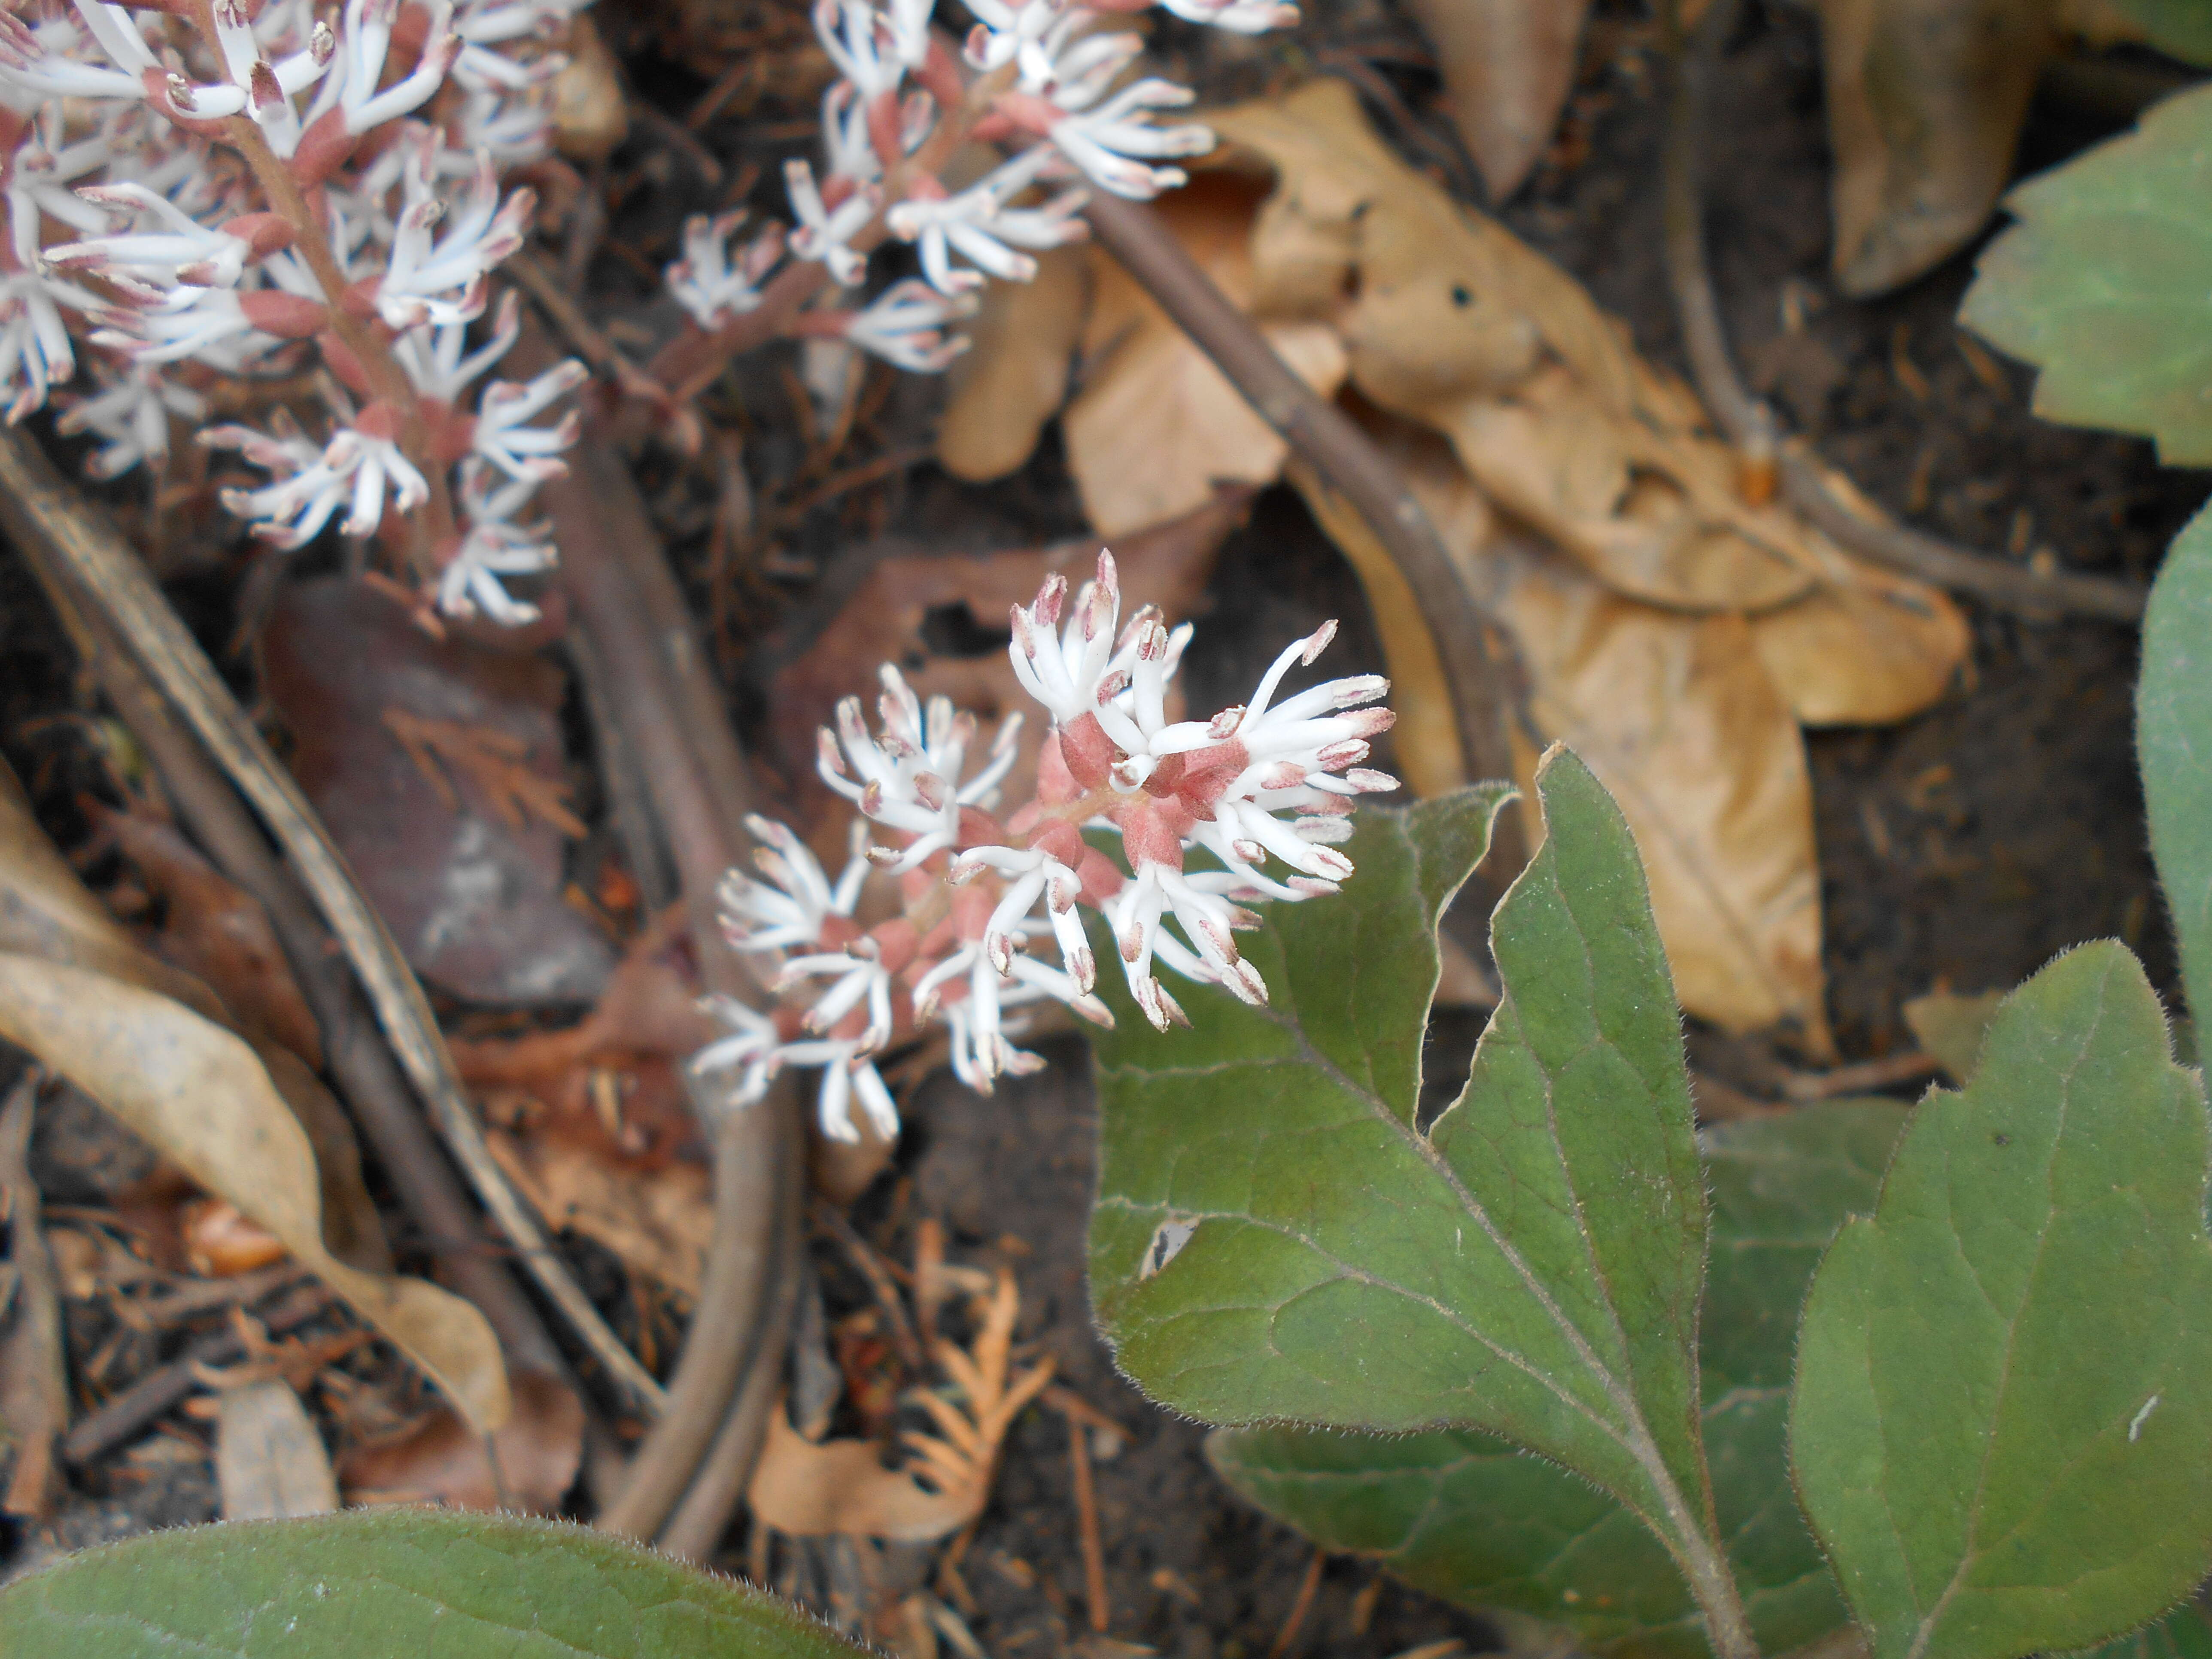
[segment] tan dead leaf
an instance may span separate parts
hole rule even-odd
[[[270,1044],[256,1048],[270,1079],[307,1135],[315,1157],[321,1190],[324,1243],[336,1258],[367,1273],[388,1274],[394,1271],[392,1254],[377,1207],[365,1184],[359,1147],[351,1121],[340,1103],[310,1067],[289,1049]]]
[[[1795,603],[1751,619],[1752,635],[1768,673],[1801,723],[1809,726],[1881,725],[1902,720],[1928,708],[1942,696],[1971,649],[1972,634],[1965,618],[1946,594],[1924,584],[1851,560],[1852,581],[1833,583]]]
[[[1970,241],[1986,222],[2011,174],[2014,151],[2039,73],[2057,46],[2050,0],[1820,0],[1828,125],[1835,161],[1832,185],[1833,266],[1839,289],[1856,298],[1885,293],[1927,271]]]
[[[1529,715],[1542,739],[1571,746],[1613,793],[1635,833],[1680,999],[1687,1011],[1735,1031],[1796,1020],[1815,1051],[1826,1050],[1818,874],[1808,774],[1797,720],[1765,672],[1746,619],[1729,613],[1698,616],[1661,610],[1617,596],[1571,562],[1504,525],[1474,540],[1487,523],[1477,486],[1441,440],[1366,410],[1358,416],[1398,463],[1410,488],[1443,531],[1457,565],[1511,634],[1529,680]],[[1525,799],[1533,801],[1534,749],[1518,754]]]
[[[289,1253],[281,1240],[246,1218],[228,1200],[202,1197],[185,1204],[181,1228],[187,1260],[194,1273],[203,1278],[228,1278],[252,1272],[284,1259]]]
[[[1573,748],[1614,795],[1635,834],[1679,998],[1685,1010],[1736,1032],[1794,1021],[1815,1054],[1831,1048],[1824,1009],[1819,878],[1808,769],[1798,721],[1765,672],[1746,619],[1727,612],[1697,617],[1662,611],[1616,596],[1571,562],[1532,544],[1500,538],[1489,554],[1510,573],[1499,614],[1516,641],[1531,683],[1530,714],[1540,732]],[[1522,785],[1533,799],[1533,775]]]
[[[1250,254],[1260,290],[1316,296],[1334,289],[1346,296],[1332,313],[1347,348],[1350,382],[1376,404],[1445,431],[1486,492],[1625,594],[1682,609],[1767,609],[1808,592],[1841,555],[1783,507],[1747,506],[1739,496],[1737,454],[1708,433],[1694,397],[1637,357],[1622,328],[1565,272],[1401,161],[1376,135],[1343,82],[1322,79],[1287,94],[1210,115],[1220,135],[1275,170],[1276,191],[1255,221]]]
[[[337,1486],[327,1452],[299,1396],[288,1382],[270,1380],[250,1382],[219,1394],[215,1461],[224,1521],[295,1518],[333,1512],[339,1507]]]
[[[1093,251],[1079,244],[1039,253],[1037,275],[1032,282],[993,283],[969,331],[971,344],[951,369],[949,401],[939,434],[938,457],[947,471],[974,483],[1004,477],[1018,470],[1034,450],[1044,425],[1066,400],[1073,359],[1085,327]]]
[[[335,1259],[322,1239],[320,1183],[311,1142],[258,1058],[242,1040],[169,999],[97,973],[0,952],[0,1033],[76,1084],[212,1194],[227,1199],[285,1243],[294,1256],[340,1294],[430,1377],[469,1419],[488,1430],[505,1419],[508,1407],[506,1376],[495,1339],[484,1318],[469,1304],[421,1280],[367,1274]]]
[[[568,61],[552,79],[552,115],[556,145],[561,155],[573,160],[596,162],[619,147],[628,134],[629,113],[619,69],[590,16],[579,13],[569,22],[565,53]]]
[[[1972,1081],[1989,1027],[2006,993],[1994,990],[1965,995],[1941,988],[1905,1002],[1900,1009],[1907,1026],[1923,1049],[1934,1056],[1954,1082],[1963,1085]]]
[[[0,948],[82,968],[152,990],[179,1001],[211,1018],[227,1018],[221,1004],[204,983],[149,955],[91,893],[46,837],[12,770],[0,761]]]
[[[1078,392],[1062,416],[1068,459],[1092,527],[1110,540],[1201,508],[1220,483],[1261,485],[1277,477],[1289,449],[1200,349],[1117,263],[1094,253],[1094,290],[1080,348]],[[1248,233],[1260,197],[1250,180],[1228,173],[1205,173],[1159,204],[1160,214],[1186,249],[1233,302],[1249,308],[1253,296]],[[1325,398],[1334,394],[1346,372],[1344,349],[1334,328],[1310,320],[1262,321],[1261,331],[1290,367]]]
[[[1020,1410],[1049,1382],[1054,1365],[1049,1358],[1016,1376],[1011,1372],[1010,1352],[1018,1303],[1012,1273],[1002,1268],[982,1311],[982,1327],[969,1351],[940,1340],[935,1355],[957,1395],[927,1390],[915,1395],[936,1425],[937,1436],[911,1431],[902,1437],[912,1459],[904,1469],[887,1469],[872,1442],[843,1439],[811,1443],[791,1427],[781,1403],[770,1415],[768,1437],[747,1494],[756,1519],[790,1535],[856,1534],[898,1541],[923,1542],[948,1535],[979,1516],[987,1504],[1003,1439]]]
[[[1033,789],[1036,752],[1045,726],[1014,677],[1006,650],[1010,608],[1031,602],[1046,576],[1058,571],[1078,586],[1092,574],[1099,544],[1079,540],[1040,549],[939,556],[896,555],[874,560],[818,635],[782,645],[783,660],[772,672],[767,754],[797,808],[793,819],[817,854],[833,869],[843,866],[851,807],[816,777],[817,732],[832,722],[838,701],[855,695],[872,703],[881,664],[897,665],[919,697],[943,696],[976,717],[987,740],[1006,714],[1026,712],[1019,757],[1000,790],[1003,801],[1025,800]],[[1202,597],[1220,545],[1244,516],[1249,497],[1234,491],[1216,496],[1182,518],[1122,538],[1113,546],[1127,603],[1158,605],[1171,624],[1188,616]]]
[[[430,1503],[478,1510],[508,1510],[538,1515],[556,1515],[580,1469],[586,1413],[577,1394],[563,1382],[535,1370],[517,1370],[512,1378],[514,1407],[511,1418],[487,1440],[444,1406],[395,1434],[349,1448],[338,1460],[338,1475],[351,1504]]]
[[[1573,80],[1589,0],[1412,0],[1412,13],[1436,49],[1445,88],[1444,106],[1481,173],[1493,203],[1502,203],[1523,182],[1548,144]]]

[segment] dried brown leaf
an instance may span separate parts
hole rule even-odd
[[[1261,485],[1278,477],[1289,449],[1202,351],[1117,263],[1095,254],[1093,297],[1081,343],[1078,392],[1062,416],[1068,460],[1092,527],[1112,540],[1202,508],[1221,483]],[[1162,203],[1158,211],[1182,245],[1234,303],[1249,307],[1253,289],[1248,232],[1259,198],[1250,180],[1227,173],[1207,173]],[[1333,395],[1346,373],[1344,348],[1334,330],[1322,322],[1292,319],[1262,322],[1262,331],[1286,362],[1323,397]]]
[[[2014,154],[2039,73],[2057,45],[2049,0],[1820,0],[1828,123],[1835,163],[1832,185],[1833,268],[1845,294],[1861,298],[1886,292],[1920,275],[1967,244],[1986,222],[2011,174]]]
[[[1929,708],[1942,697],[1971,649],[1972,635],[1964,617],[1945,594],[1924,584],[1853,561],[1849,567],[1854,580],[1829,585],[1790,605],[1751,618],[1752,635],[1769,675],[1801,722],[1808,726],[1881,725],[1902,720]]]
[[[1575,76],[1581,34],[1590,0],[1412,0],[1412,12],[1436,49],[1445,88],[1444,106],[1483,175],[1492,203],[1502,203],[1522,184],[1549,143]]]
[[[623,143],[629,131],[629,111],[619,69],[590,15],[579,13],[569,22],[565,49],[566,64],[553,78],[551,108],[556,147],[562,155],[575,161],[597,161],[610,155]]]
[[[261,1063],[242,1040],[167,998],[98,974],[9,953],[0,955],[0,1033],[64,1075],[212,1194],[227,1199],[268,1230],[428,1374],[469,1419],[489,1429],[505,1419],[508,1406],[507,1379],[495,1339],[482,1315],[468,1304],[419,1279],[366,1274],[332,1257],[322,1237],[320,1182],[311,1143]]]
[[[1038,275],[1029,283],[993,283],[969,331],[970,348],[956,363],[938,443],[939,459],[947,471],[971,482],[992,481],[1018,471],[1033,451],[1045,423],[1066,398],[1072,362],[1085,324],[1093,254],[1086,246],[1048,250],[1038,256]]]
[[[339,1507],[337,1486],[327,1450],[291,1385],[274,1380],[249,1382],[217,1395],[216,1464],[223,1519],[229,1521],[293,1518],[333,1512]]]
[[[538,1371],[519,1370],[512,1377],[514,1413],[489,1439],[489,1445],[451,1409],[442,1407],[398,1433],[350,1448],[338,1460],[339,1478],[352,1504],[432,1503],[478,1510],[509,1510],[539,1515],[556,1515],[581,1466],[585,1411],[576,1394],[563,1382]]]
[[[518,826],[509,821],[515,803],[466,765],[419,767],[386,720],[387,713],[491,734],[550,792],[564,783],[560,714],[564,677],[550,661],[424,635],[403,606],[365,583],[336,580],[284,584],[264,642],[267,689],[294,737],[293,770],[413,968],[443,990],[471,1000],[496,1004],[590,1003],[605,986],[615,955],[599,929],[565,902],[562,834],[539,815]]]

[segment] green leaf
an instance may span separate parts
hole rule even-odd
[[[2192,1601],[2178,1608],[2162,1619],[2081,1656],[2079,1659],[2212,1659],[2212,1625],[2209,1625],[2202,1610]]]
[[[2137,743],[2153,853],[2174,925],[2191,1011],[2199,1018],[2212,1009],[2212,510],[2195,518],[2172,545],[2154,586],[2143,623],[2142,665],[2137,693]]]
[[[2212,179],[2212,87],[2179,93],[2148,111],[2136,131],[2100,145],[2012,191],[2004,205],[2021,221],[1984,252],[1960,321],[2001,349],[2039,367],[2034,412],[2053,422],[2106,428],[2154,438],[2166,464],[2193,467],[2212,464],[2212,219],[2201,210]]]
[[[1630,831],[1602,787],[1572,754],[1555,750],[1538,773],[1549,836],[1498,909],[1492,940],[1506,994],[1478,1049],[1467,1091],[1425,1136],[1415,1126],[1420,1037],[1438,974],[1435,917],[1480,856],[1502,791],[1464,792],[1400,813],[1363,812],[1346,850],[1358,868],[1340,896],[1275,908],[1247,952],[1273,989],[1272,1006],[1250,1010],[1213,987],[1186,998],[1196,1030],[1155,1035],[1116,984],[1118,1031],[1099,1042],[1103,1184],[1092,1227],[1091,1278],[1098,1314],[1125,1370],[1164,1404],[1215,1424],[1270,1419],[1397,1431],[1450,1425],[1494,1431],[1583,1474],[1643,1517],[1686,1560],[1715,1561],[1692,1358],[1706,1223],[1675,1005]]]
[[[2153,46],[2173,58],[2200,64],[2212,64],[2212,0],[2118,0],[2121,9],[2142,27]]]
[[[1617,1504],[1561,1469],[1488,1436],[1461,1430],[1396,1437],[1272,1427],[1217,1431],[1207,1444],[1216,1468],[1237,1491],[1330,1549],[1369,1553],[1414,1586],[1473,1607],[1506,1607],[1565,1624],[1596,1659],[1700,1659],[1707,1649],[1695,1606],[1679,1572],[1656,1540]],[[1723,1125],[1705,1133],[1705,1168],[1713,1205],[1711,1264],[1704,1312],[1704,1425],[1722,1534],[1762,1651],[1784,1654],[1843,1627],[1848,1615],[1792,1498],[1783,1435],[1799,1305],[1820,1255],[1847,1214],[1870,1210],[1905,1109],[1892,1102],[1838,1103],[1794,1115]]]
[[[2212,1243],[2204,1234],[2209,1126],[2200,1078],[2172,1064],[2164,1014],[2140,967],[2122,945],[2104,941],[2063,955],[2006,1000],[1993,1023],[1973,1080],[1961,1094],[1931,1093],[1917,1111],[1891,1166],[1874,1217],[1847,1224],[1820,1267],[1805,1310],[1791,1421],[1792,1457],[1803,1503],[1877,1659],[1997,1659],[2107,1640],[2168,1608],[2205,1576],[2212,1541]]]
[[[16,1659],[836,1659],[864,1652],[787,1604],[595,1531],[521,1518],[409,1509],[175,1529],[84,1552],[0,1590],[0,1652]]]

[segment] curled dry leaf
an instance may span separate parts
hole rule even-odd
[[[1832,188],[1833,266],[1839,289],[1855,298],[1882,294],[1921,275],[1967,244],[1986,223],[2011,175],[2014,151],[2039,71],[2057,46],[2050,0],[1820,0],[1827,118],[1835,163]]]
[[[589,1003],[613,969],[613,951],[594,927],[564,902],[562,827],[537,814],[517,823],[516,796],[561,787],[562,674],[550,662],[425,635],[403,606],[367,584],[337,580],[284,584],[264,644],[269,692],[295,738],[292,769],[415,969],[447,992],[471,1000],[499,1004]],[[431,749],[426,732],[476,732],[480,741]],[[395,713],[421,752],[420,762],[390,720]]]
[[[1548,144],[1573,82],[1589,0],[1412,0],[1411,10],[1435,48],[1444,83],[1444,106],[1484,179],[1492,203],[1503,203],[1525,180]]]
[[[1445,432],[1486,493],[1625,595],[1681,609],[1765,610],[1809,592],[1840,555],[1782,507],[1750,507],[1740,496],[1735,452],[1710,434],[1695,398],[1637,356],[1623,329],[1564,270],[1402,162],[1370,128],[1347,86],[1327,79],[1211,117],[1222,137],[1273,169],[1276,187],[1252,226],[1251,254],[1260,291],[1332,319],[1346,343],[1351,382],[1372,403]]]
[[[848,1534],[906,1542],[922,1542],[945,1536],[979,1517],[988,1502],[1001,1444],[1016,1416],[1049,1382],[1054,1365],[1049,1358],[1015,1376],[1009,1357],[1019,1301],[1011,1272],[1001,1268],[988,1300],[978,1297],[982,1327],[968,1351],[941,1339],[934,1352],[958,1395],[957,1403],[942,1392],[923,1391],[915,1396],[931,1416],[939,1433],[908,1432],[902,1436],[913,1462],[896,1471],[884,1467],[873,1442],[839,1438],[816,1444],[793,1430],[781,1404],[770,1413],[768,1437],[747,1494],[757,1520],[789,1534],[813,1536]]]
[[[514,1410],[505,1424],[486,1440],[448,1407],[438,1407],[423,1419],[393,1435],[349,1448],[339,1459],[338,1476],[352,1504],[432,1504],[481,1510],[501,1510],[546,1516],[556,1515],[581,1466],[585,1409],[572,1387],[538,1371],[518,1370],[511,1378]]]
[[[921,698],[940,695],[976,716],[987,735],[1009,714],[1035,708],[1016,682],[1007,654],[1010,607],[1030,603],[1046,576],[1058,570],[1079,583],[1095,563],[1097,541],[1075,541],[1033,550],[937,556],[893,552],[868,559],[864,574],[840,582],[835,571],[824,587],[849,596],[811,639],[787,638],[770,649],[782,659],[771,670],[767,754],[797,808],[793,821],[830,868],[842,866],[851,811],[816,775],[817,732],[832,722],[838,701],[873,687],[880,664],[896,664]],[[1240,490],[1214,493],[1186,515],[1115,541],[1114,547],[1125,591],[1160,607],[1171,624],[1188,616],[1202,597],[1218,549],[1245,515],[1249,495]],[[1032,790],[1042,722],[1025,721],[1019,758],[1001,787],[1001,799],[1021,800]]]
[[[311,1143],[254,1053],[242,1040],[166,997],[96,973],[7,952],[0,955],[0,1033],[73,1082],[211,1193],[227,1199],[283,1242],[293,1255],[342,1296],[427,1374],[471,1422],[488,1431],[505,1419],[508,1388],[495,1339],[482,1315],[465,1302],[418,1279],[367,1274],[337,1260],[323,1243],[319,1178]]]
[[[1092,527],[1117,545],[1129,534],[1203,509],[1220,484],[1265,484],[1279,476],[1288,448],[1205,356],[1111,258],[1087,244],[1063,251],[1052,268],[1052,295],[991,297],[942,428],[940,459],[959,476],[979,480],[1006,475],[1026,459],[1045,421],[1066,398],[1072,365],[1075,389],[1064,413],[1068,460]],[[1209,172],[1156,205],[1188,251],[1234,301],[1250,309],[1255,299],[1248,228],[1264,187],[1247,176]],[[1263,331],[1285,360],[1325,396],[1344,380],[1345,351],[1334,330],[1312,319],[1261,312]]]
[[[285,1519],[335,1512],[340,1504],[328,1452],[293,1388],[283,1381],[264,1380],[222,1390],[217,1396],[216,1468],[224,1521]]]

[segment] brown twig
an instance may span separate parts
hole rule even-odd
[[[74,1424],[61,1444],[62,1456],[68,1464],[80,1467],[94,1462],[124,1443],[200,1387],[204,1368],[231,1364],[245,1357],[245,1348],[235,1330],[228,1328],[199,1339],[179,1356],[149,1371]],[[283,1334],[304,1324],[332,1305],[332,1294],[318,1282],[301,1286],[272,1310],[256,1316],[264,1331],[271,1336]]]
[[[601,1318],[492,1158],[423,993],[381,921],[356,887],[329,834],[140,563],[109,524],[64,479],[27,434],[0,432],[0,526],[39,568],[49,569],[107,630],[269,827],[349,963],[417,1097],[427,1106],[444,1143],[532,1276],[610,1375],[650,1407],[660,1400],[659,1388]]]
[[[1325,1553],[1316,1548],[1304,1576],[1290,1613],[1270,1648],[1270,1659],[1285,1659],[1297,1638],[1316,1599],[1326,1559]]]
[[[1069,1437],[1069,1455],[1079,1527],[1079,1535],[1085,1574],[1086,1605],[1091,1629],[1103,1636],[1110,1626],[1111,1611],[1105,1575],[1103,1540],[1097,1508],[1092,1466],[1087,1442],[1088,1426],[1071,1413],[1066,1418]]]
[[[880,1257],[859,1234],[841,1208],[818,1194],[809,1207],[812,1223],[836,1241],[868,1284],[872,1296],[888,1323],[890,1340],[901,1364],[911,1376],[927,1370],[926,1353],[908,1316],[897,1286]]]
[[[9,1329],[0,1350],[0,1401],[9,1408],[8,1427],[15,1440],[15,1461],[0,1508],[17,1516],[43,1517],[50,1511],[61,1487],[55,1448],[69,1425],[70,1409],[59,1296],[54,1262],[43,1232],[39,1188],[29,1173],[27,1158],[37,1093],[45,1074],[34,1065],[27,1067],[0,1109],[0,1213],[6,1217],[15,1286]]]
[[[561,581],[599,670],[613,730],[602,741],[624,745],[634,758],[672,856],[702,977],[712,990],[757,1000],[761,990],[723,939],[714,913],[714,890],[744,845],[743,819],[752,802],[744,763],[684,605],[628,469],[601,429],[591,430],[575,453],[568,476],[546,483],[539,498],[554,519],[562,554]],[[793,1080],[786,1079],[757,1106],[703,1113],[715,1138],[714,1222],[696,1315],[668,1389],[668,1409],[638,1449],[622,1492],[599,1518],[601,1527],[649,1539],[684,1505],[684,1537],[719,1534],[747,1480],[767,1424],[750,1374],[780,1372],[788,1334],[802,1206],[777,1198],[803,1167],[805,1146]],[[525,361],[550,355],[542,337],[526,337],[519,349]],[[685,1498],[696,1476],[703,1483],[698,1503]]]
[[[1480,602],[1460,575],[1431,521],[1381,450],[1336,407],[1318,397],[1279,357],[1255,325],[1219,290],[1151,208],[1099,193],[1085,213],[1101,245],[1212,360],[1256,412],[1301,455],[1329,487],[1352,504],[1407,580],[1437,642],[1470,780],[1513,776],[1507,732],[1517,702]]]
[[[1916,1051],[1907,1052],[1818,1072],[1790,1073],[1780,1084],[1784,1097],[1796,1103],[1811,1103],[1843,1097],[1867,1093],[1933,1077],[1942,1068],[1934,1054]]]
[[[1713,0],[1686,40],[1682,37],[1676,0],[1664,6],[1676,75],[1663,155],[1663,205],[1667,263],[1691,369],[1704,400],[1729,438],[1752,457],[1774,456],[1784,495],[1814,527],[1850,553],[1942,587],[1972,594],[1993,607],[2040,619],[2069,613],[2120,622],[2139,622],[2148,593],[2142,584],[2063,571],[2047,574],[1954,544],[1908,526],[1873,521],[1854,507],[1832,483],[1830,471],[1802,439],[1778,444],[1772,411],[1747,393],[1734,366],[1711,279],[1704,237],[1699,150],[1702,119],[1721,43],[1732,27],[1741,0]]]

